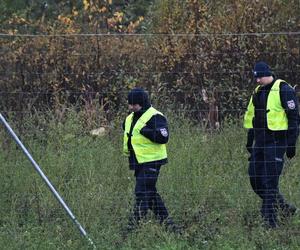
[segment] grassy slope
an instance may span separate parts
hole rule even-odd
[[[279,230],[266,232],[261,225],[259,214],[260,201],[250,189],[247,173],[247,154],[244,148],[246,132],[237,125],[228,125],[219,133],[209,134],[194,125],[188,124],[175,119],[170,122],[171,138],[169,145],[169,164],[162,169],[158,187],[174,220],[184,227],[184,233],[180,236],[168,233],[156,223],[151,216],[140,229],[123,241],[119,232],[126,223],[132,204],[134,181],[133,174],[128,170],[127,161],[121,154],[121,142],[122,132],[119,128],[102,138],[94,138],[84,133],[84,128],[74,116],[64,125],[50,121],[48,130],[41,131],[34,137],[23,137],[24,143],[71,209],[79,221],[85,228],[100,249],[114,249],[118,248],[129,249],[296,249],[300,243],[299,234],[300,216],[296,216]],[[1,129],[2,150],[0,151],[1,191],[0,224],[0,249],[87,249],[87,244],[40,178],[22,154]],[[299,206],[299,156],[286,168],[281,181],[281,188],[286,197]]]

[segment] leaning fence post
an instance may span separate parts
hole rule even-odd
[[[95,249],[97,248],[96,247],[92,240],[88,236],[85,230],[78,221],[70,209],[56,190],[47,177],[36,162],[23,144],[14,132],[13,130],[2,115],[0,112],[0,119],[2,123],[7,130],[10,135],[21,149],[26,156],[32,164],[35,169],[47,185],[49,189],[50,189],[52,193],[62,206],[79,230],[80,232],[88,241],[93,247]]]

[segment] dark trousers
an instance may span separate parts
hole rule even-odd
[[[157,220],[161,223],[168,217],[168,212],[166,208],[162,199],[157,191],[156,186],[157,181],[159,174],[159,169],[152,168],[154,169],[150,168],[146,170],[143,169],[139,170],[135,170],[136,185],[135,188],[135,196],[136,200],[133,213],[133,218],[135,223],[137,223],[144,217],[145,217],[149,209],[152,210]]]
[[[282,172],[284,161],[284,156],[286,149],[286,144],[284,140],[280,141],[270,140],[270,142],[265,143],[255,143],[250,159],[249,170],[250,183],[254,191],[262,200],[261,214],[267,225],[273,227],[277,226],[277,217],[276,213],[278,209],[284,210],[289,209],[290,205],[285,201],[282,195],[279,190],[279,179]]]

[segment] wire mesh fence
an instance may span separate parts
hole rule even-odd
[[[96,239],[96,243],[111,232],[118,232],[120,224],[125,224],[134,200],[132,193],[135,178],[127,168],[127,160],[121,154],[123,132],[121,126],[127,112],[127,92],[134,86],[142,86],[148,91],[152,104],[168,116],[171,137],[168,146],[169,162],[161,171],[158,187],[175,221],[183,224],[188,234],[193,235],[193,224],[208,224],[208,228],[201,227],[200,232],[207,233],[206,229],[210,231],[214,239],[222,228],[231,227],[251,231],[253,227],[252,216],[256,219],[259,201],[254,195],[249,183],[247,169],[246,132],[241,128],[242,118],[255,85],[252,73],[253,64],[259,60],[267,61],[276,75],[294,86],[300,82],[299,32],[276,32],[278,33],[204,34],[88,34],[66,35],[0,35],[0,57],[2,62],[0,68],[0,111],[8,117],[31,152],[75,213]],[[0,196],[6,201],[0,210],[4,223],[11,221],[17,224],[63,224],[64,216],[38,179],[5,133],[1,131],[1,170],[4,174]],[[289,162],[282,176],[282,190],[295,204],[299,205],[297,158]],[[104,126],[104,136],[96,137],[91,135],[90,130]],[[290,225],[289,233],[296,237],[299,233],[296,223]],[[55,228],[66,238],[70,237],[69,233]],[[108,232],[102,231],[98,228],[106,228]]]

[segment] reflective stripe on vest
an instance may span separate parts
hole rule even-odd
[[[137,121],[132,131],[131,142],[135,155],[139,164],[144,163],[165,159],[167,158],[166,144],[160,144],[153,142],[141,134],[140,131],[152,117],[157,114],[164,115],[152,107],[150,107]],[[127,156],[129,155],[128,142],[128,134],[129,134],[133,118],[133,112],[125,119],[125,125],[123,145],[123,151]]]
[[[287,130],[288,128],[288,121],[285,110],[284,109],[281,104],[280,93],[280,83],[284,81],[279,79],[277,80],[276,80],[271,89],[268,96],[267,103],[267,110],[270,110],[267,114],[267,123],[268,129],[273,130],[271,131]],[[244,118],[244,127],[247,128],[253,128],[253,124],[252,122],[255,114],[255,109],[253,103],[253,99],[251,96]],[[255,88],[255,93],[259,90],[259,86]]]

